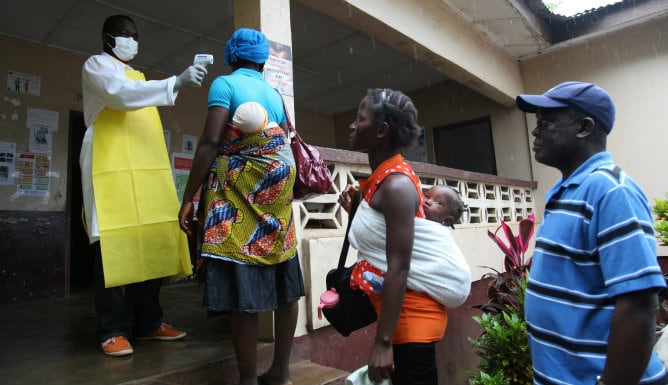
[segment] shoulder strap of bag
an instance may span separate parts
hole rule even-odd
[[[349,247],[348,235],[349,233],[352,221],[360,202],[360,192],[359,190],[355,192],[353,197],[350,212],[348,218],[348,222],[346,230],[343,244],[337,268],[337,273],[340,274],[344,267]]]
[[[282,95],[280,93],[277,89],[275,89],[282,101],[284,111],[286,118],[286,122],[288,129],[288,139],[291,141],[293,137],[297,134],[295,129],[293,125],[286,105]]]

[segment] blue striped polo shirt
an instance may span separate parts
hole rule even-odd
[[[615,296],[644,289],[665,287],[665,282],[656,257],[656,243],[653,228],[653,219],[647,198],[637,184],[614,164],[610,152],[600,152],[589,158],[565,181],[560,181],[547,192],[544,220],[536,236],[536,245],[525,297],[525,311],[534,371],[534,384],[576,384],[593,385],[603,370]],[[665,383],[666,370],[654,352],[640,384]]]

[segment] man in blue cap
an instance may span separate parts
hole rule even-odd
[[[540,95],[517,95],[516,105],[522,111],[536,114],[533,148],[537,161],[560,171],[563,177],[547,192],[544,220],[537,234],[534,256],[525,296],[525,309],[535,384],[575,384],[592,385],[667,384],[668,380],[666,370],[653,349],[656,311],[658,307],[657,292],[666,286],[657,258],[652,215],[647,198],[636,183],[614,163],[610,153],[606,151],[606,139],[614,124],[615,107],[607,92],[595,84],[578,82],[564,82]]]

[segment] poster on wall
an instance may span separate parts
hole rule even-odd
[[[291,47],[274,41],[269,41],[270,45],[270,54],[268,60],[266,61],[263,73],[266,81],[279,91],[283,95],[290,96],[294,96],[293,89],[293,72]]]
[[[29,151],[32,153],[51,153],[52,143],[52,137],[51,132],[48,127],[42,126],[36,127],[35,126],[28,128],[30,129],[29,146]]]
[[[181,153],[172,153],[172,167],[175,185],[179,202],[182,202],[183,196],[187,183],[193,160],[193,154]],[[194,213],[197,210],[200,198],[201,188],[199,188],[193,198]]]
[[[14,185],[15,156],[16,150],[16,143],[10,142],[0,142],[0,185]]]
[[[53,111],[28,107],[27,109],[26,126],[30,129],[29,144],[29,152],[34,153],[45,153],[50,154],[52,150],[52,133],[58,130],[58,121],[59,115],[57,111]]]
[[[186,153],[172,153],[172,166],[174,181],[178,198],[180,203],[182,200],[184,191],[186,186],[193,160],[193,155]]]
[[[197,146],[197,138],[196,136],[188,135],[183,135],[182,146],[182,151],[187,154],[194,154],[195,151]]]
[[[17,196],[48,196],[50,191],[50,183],[49,179],[50,169],[50,156],[45,154],[22,153],[17,158],[16,167],[18,172],[17,191]]]
[[[39,76],[9,70],[7,76],[7,89],[8,91],[38,96],[40,95],[41,79]]]

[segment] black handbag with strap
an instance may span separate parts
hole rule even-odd
[[[377,317],[375,310],[369,299],[368,295],[361,290],[351,288],[350,283],[350,277],[355,265],[355,264],[345,268],[345,262],[349,247],[348,235],[354,215],[359,204],[359,197],[360,193],[356,192],[353,198],[343,245],[341,251],[337,268],[329,271],[326,277],[326,286],[328,290],[335,290],[339,297],[339,301],[335,306],[322,309],[322,313],[332,326],[343,336],[348,336],[354,331],[364,327],[376,321]]]

